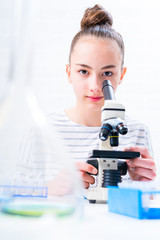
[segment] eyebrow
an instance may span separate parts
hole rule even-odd
[[[82,64],[76,64],[76,65],[87,68],[92,69],[92,67],[88,66],[90,65]]]
[[[101,68],[102,69],[107,69],[112,68],[116,68],[116,66],[114,65],[108,65]]]
[[[101,68],[102,70],[105,69],[115,68],[117,66],[113,65],[109,65],[105,66]],[[87,68],[92,69],[92,67],[88,66],[90,65],[82,64],[76,64],[76,65]]]

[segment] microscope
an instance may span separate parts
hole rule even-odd
[[[101,113],[101,123],[102,123],[99,135],[99,150],[93,150],[92,156],[86,162],[92,165],[97,169],[97,186],[86,189],[84,195],[88,199],[90,203],[107,203],[107,186],[117,186],[122,180],[122,176],[127,174],[127,164],[125,159],[129,159],[136,158],[140,156],[140,152],[120,151],[114,150],[114,147],[117,147],[119,144],[119,134],[123,135],[127,134],[128,130],[125,124],[125,110],[124,106],[116,101],[113,88],[109,80],[104,80],[103,83],[102,90],[104,97],[105,101]]]

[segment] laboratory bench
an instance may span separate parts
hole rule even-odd
[[[97,240],[110,239],[115,240],[119,239],[128,240],[143,239],[143,240],[160,239],[160,219],[154,220],[144,219],[142,220],[121,215],[114,213],[108,212],[108,204],[90,204],[87,200],[83,199],[81,205],[76,212],[76,213],[66,217],[61,218],[57,218],[50,214],[43,215],[42,217],[24,217],[12,215],[0,214],[0,240],[33,240],[31,239],[39,240],[43,239],[46,240],[57,239],[55,240],[63,239],[73,240],[71,239],[77,240],[81,239],[82,240],[87,239]]]

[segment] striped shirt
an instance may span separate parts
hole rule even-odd
[[[72,121],[67,117],[64,111],[63,112],[53,113],[48,115],[49,123],[51,127],[55,125],[60,136],[64,141],[65,144],[68,148],[73,158],[77,161],[85,161],[91,156],[93,149],[99,149],[99,137],[100,127],[91,127],[83,126]],[[125,135],[119,135],[119,146],[114,148],[116,150],[122,150],[127,147],[134,146],[140,146],[147,147],[151,155],[153,155],[152,147],[151,144],[150,135],[147,127],[143,124],[134,120],[132,120],[128,117],[126,117],[125,122],[128,128],[128,133]]]
[[[45,177],[45,180],[50,180],[57,174],[57,170],[64,165],[65,167],[65,158],[67,159],[66,153],[63,149],[58,142],[57,138],[57,134],[55,134],[55,128],[61,140],[63,138],[63,143],[66,147],[72,162],[81,161],[85,162],[92,154],[93,150],[99,149],[99,137],[100,127],[91,127],[83,126],[72,121],[67,117],[64,111],[61,111],[56,113],[52,113],[47,116],[49,130],[52,134],[52,138],[50,142],[44,142],[41,139],[40,133],[35,129],[29,132],[29,133],[22,143],[21,152],[18,163],[18,170],[21,175],[31,174],[33,176]],[[134,146],[140,146],[147,147],[151,155],[153,156],[152,148],[151,144],[150,135],[148,129],[145,125],[141,123],[126,117],[126,124],[128,128],[128,133],[125,135],[119,135],[119,146],[113,149],[122,150],[127,147]],[[53,154],[50,154],[49,145],[50,145],[52,149],[54,153],[54,158],[49,157]],[[64,163],[59,161],[60,160],[64,159]]]

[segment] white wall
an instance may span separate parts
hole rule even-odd
[[[91,7],[96,3],[100,4],[112,14],[114,22],[113,27],[123,36],[125,44],[125,64],[128,69],[123,83],[119,88],[117,92],[117,97],[126,107],[128,114],[148,125],[151,133],[156,164],[160,170],[159,157],[160,150],[159,139],[159,107],[160,97],[159,90],[160,86],[159,71],[160,62],[159,58],[160,52],[160,32],[159,28],[160,24],[159,5],[158,0],[136,0],[132,1],[124,0],[113,0],[89,1],[85,0],[75,1],[74,0],[62,1],[40,0],[36,2],[36,20],[35,29],[33,37],[34,47],[34,56],[32,78],[32,84],[34,92],[43,111],[47,113],[73,105],[74,101],[74,95],[71,87],[67,82],[65,71],[65,65],[68,61],[68,55],[71,41],[74,35],[79,31],[80,23],[84,11],[87,7]],[[0,2],[0,72],[2,91],[7,78],[8,66],[10,60],[9,56],[11,31],[12,0],[1,1]]]

